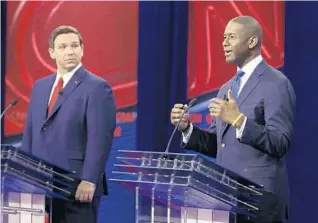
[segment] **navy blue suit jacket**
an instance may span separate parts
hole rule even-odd
[[[191,136],[187,144],[183,145],[185,148],[192,149],[212,157],[216,157],[216,163],[243,176],[259,184],[264,185],[264,189],[274,195],[275,198],[263,205],[267,207],[263,209],[265,217],[262,215],[260,222],[282,221],[288,213],[288,205],[289,201],[288,196],[289,191],[287,176],[285,157],[291,146],[292,130],[296,100],[294,89],[286,76],[279,71],[270,66],[263,60],[256,68],[244,86],[236,101],[240,110],[247,118],[246,125],[241,139],[237,139],[235,128],[219,119],[214,119],[210,131],[204,131],[195,127]],[[222,86],[219,91],[217,97],[222,99],[229,89],[230,89],[233,79]]]
[[[113,94],[111,88],[106,81],[85,70],[83,66],[78,69],[64,88],[55,105],[52,112],[47,116],[48,103],[52,87],[56,77],[56,74],[37,80],[32,90],[23,137],[22,149],[38,157],[48,161],[58,166],[74,171],[76,176],[80,180],[85,180],[96,184],[95,196],[99,196],[103,194],[107,194],[107,187],[104,172],[106,163],[111,147],[113,138],[113,134],[116,124],[116,108]]]

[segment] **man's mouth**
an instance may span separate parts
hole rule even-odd
[[[226,57],[231,55],[232,53],[232,51],[230,50],[224,50],[224,53]]]

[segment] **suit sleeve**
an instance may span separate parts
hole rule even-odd
[[[96,184],[98,179],[103,176],[106,164],[111,148],[113,137],[114,132],[116,125],[116,107],[114,98],[112,90],[110,86],[105,83],[98,86],[89,96],[88,103],[86,118],[87,130],[87,143],[85,156],[82,174],[82,179]]]
[[[208,156],[216,158],[217,152],[217,140],[216,133],[214,130],[210,132],[211,131],[206,131],[193,126],[193,130],[188,142],[185,145],[182,141],[182,147],[186,149],[193,150]],[[212,122],[212,126],[215,125]]]
[[[242,143],[248,144],[261,151],[274,157],[283,157],[288,151],[290,149],[295,106],[296,104],[296,98],[294,90],[288,79],[284,79],[281,83],[271,86],[264,100],[264,113],[265,125],[258,124],[255,120],[248,118],[240,141]]]
[[[21,150],[25,152],[30,153],[32,152],[32,104],[35,85],[34,86],[31,93],[30,100],[28,107],[26,118],[23,135],[22,138],[22,143]]]
[[[193,129],[189,138],[188,142],[186,143],[181,142],[181,146],[186,149],[193,150],[197,152],[201,153],[210,157],[216,158],[217,152],[217,147],[216,122],[216,118],[213,118],[212,121],[211,125],[208,130],[208,131],[203,130],[198,128],[193,125]],[[220,92],[222,91],[219,91],[217,97],[220,98]]]

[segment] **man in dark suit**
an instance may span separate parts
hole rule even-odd
[[[32,90],[23,139],[23,150],[61,167],[74,171],[76,176],[79,180],[74,197],[67,202],[57,199],[53,199],[53,222],[58,223],[62,222],[73,223],[97,222],[97,214],[101,196],[107,193],[104,171],[113,140],[113,134],[116,124],[116,108],[112,89],[106,81],[85,70],[81,63],[83,52],[83,40],[79,32],[71,26],[60,26],[51,33],[49,51],[51,58],[57,63],[57,73],[38,80]]]
[[[226,61],[233,64],[237,65],[237,74],[220,88],[217,97],[212,99],[209,107],[210,115],[214,117],[209,131],[204,131],[192,125],[187,113],[180,123],[179,129],[183,136],[183,146],[188,149],[192,149],[212,157],[216,157],[216,163],[249,179],[264,186],[265,193],[269,192],[265,199],[256,219],[245,220],[238,216],[238,222],[283,222],[288,216],[288,184],[285,157],[291,146],[293,120],[296,97],[292,85],[284,74],[267,64],[261,56],[261,48],[263,35],[261,26],[254,18],[247,16],[240,16],[231,20],[225,28],[223,45]],[[171,123],[176,124],[184,110],[186,106],[177,103],[171,111]]]

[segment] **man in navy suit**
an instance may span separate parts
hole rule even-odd
[[[111,86],[104,80],[89,72],[82,66],[81,61],[83,54],[83,40],[78,30],[70,26],[60,26],[51,33],[49,51],[51,58],[57,63],[57,73],[36,81],[32,90],[23,139],[23,150],[61,167],[74,171],[79,183],[75,186],[76,194],[67,202],[57,199],[53,199],[53,214],[52,218],[54,223],[65,222],[69,223],[78,222],[97,222],[97,214],[101,196],[107,193],[107,188],[104,171],[112,143],[114,130],[116,125],[116,108]]]
[[[285,75],[266,63],[261,55],[261,48],[263,36],[261,26],[254,18],[247,16],[240,16],[233,19],[227,24],[224,34],[223,45],[225,56],[227,62],[237,65],[237,74],[220,88],[217,97],[212,99],[209,108],[210,115],[214,117],[209,131],[204,131],[192,125],[186,113],[180,124],[179,129],[182,133],[184,148],[191,149],[216,158],[216,163],[249,179],[264,186],[265,194],[262,206],[256,219],[247,220],[238,215],[238,222],[282,222],[288,218],[288,208],[289,204],[288,193],[288,184],[285,157],[291,146],[295,104],[296,99],[293,87]],[[171,112],[171,122],[175,125],[186,107],[181,104],[176,104]]]

